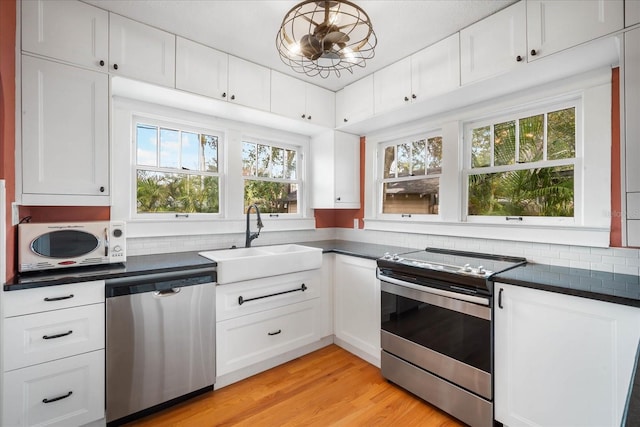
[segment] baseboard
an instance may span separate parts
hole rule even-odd
[[[375,356],[339,338],[334,336],[334,343],[340,347],[362,359],[375,366],[380,368],[380,351]]]

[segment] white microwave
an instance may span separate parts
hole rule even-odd
[[[91,222],[57,223],[27,223],[19,224],[18,231],[19,236],[18,253],[19,272],[23,272],[126,262],[126,238],[124,221],[93,221]]]

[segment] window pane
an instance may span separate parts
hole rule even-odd
[[[257,172],[257,176],[264,177],[270,177],[270,147],[262,144],[258,144],[257,149],[257,165],[258,167]]]
[[[297,213],[297,199],[298,193],[296,184],[279,183],[275,182],[252,180],[246,179],[244,186],[244,206],[245,212],[250,205],[254,203],[258,205],[261,213]]]
[[[397,163],[398,177],[409,176],[410,174],[410,165],[411,157],[410,144],[406,143],[397,146]]]
[[[200,137],[200,141],[204,158],[204,164],[202,170],[210,172],[218,172],[218,137],[209,135],[202,134]]]
[[[428,174],[440,174],[442,170],[441,171],[442,153],[442,137],[436,137],[432,138],[429,138],[427,143],[428,151]]]
[[[426,178],[406,181],[383,183],[383,196],[382,213],[408,214],[438,214],[439,204],[439,178]]]
[[[200,145],[198,141],[199,135],[194,133],[186,132],[182,132],[182,162],[181,167],[190,170],[200,170],[199,161],[199,149]]]
[[[254,143],[243,142],[242,156],[243,166],[243,176],[256,176],[257,152],[256,144]]]
[[[158,131],[157,127],[138,124],[136,128],[136,142],[137,146],[136,153],[137,160],[136,161],[138,165],[149,166],[157,166],[157,149]]]
[[[284,150],[280,148],[271,147],[271,169],[273,178],[284,178]]]
[[[566,166],[512,171],[500,173],[473,175],[469,176],[469,188],[468,215],[521,216],[543,216],[572,217],[574,213],[574,172],[573,165]]]
[[[296,161],[297,163],[297,155],[296,151],[292,150],[286,150],[286,163],[285,178],[287,179],[296,180],[297,178]]]
[[[485,127],[477,128],[472,130],[471,153],[471,162],[472,168],[485,167],[491,166],[491,145],[490,134],[491,130],[489,125]]]
[[[160,167],[180,168],[180,150],[179,131],[175,130],[160,128]]]
[[[163,212],[188,213],[219,213],[219,181],[218,177],[165,173],[142,170],[137,170],[137,213]]]
[[[396,177],[395,156],[395,146],[389,146],[385,148],[384,155],[384,178],[392,178]]]
[[[549,160],[571,158],[575,158],[575,108],[572,107],[567,109],[549,113],[548,115],[547,146],[547,154]]]
[[[519,163],[538,161],[543,160],[544,144],[544,115],[541,114],[519,120],[520,133],[519,136]]]
[[[425,140],[419,140],[411,143],[412,151],[412,175],[424,175],[425,173],[426,153]]]
[[[515,121],[508,121],[510,122],[501,123],[494,125],[494,166],[515,164]]]

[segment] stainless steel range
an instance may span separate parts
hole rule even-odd
[[[492,387],[493,355],[491,316],[492,290],[488,279],[493,275],[525,264],[527,259],[431,248],[425,250],[393,255],[387,254],[378,260],[377,276],[381,282],[381,369],[384,377],[473,427],[489,427],[493,425],[493,391]]]

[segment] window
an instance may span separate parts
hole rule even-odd
[[[220,135],[212,132],[202,132],[170,126],[138,122],[135,127],[136,147],[136,210],[137,214],[182,213],[211,213],[216,214],[220,212]]]
[[[437,136],[412,138],[407,141],[382,144],[382,201],[381,210],[383,214],[401,214],[406,217],[415,214],[431,215],[439,213],[439,194],[440,178],[442,171],[442,136]]]
[[[297,148],[276,146],[269,143],[250,141],[243,141],[242,154],[242,174],[244,178],[244,206],[245,212],[250,205],[256,203],[259,207],[261,212],[277,214],[296,214],[300,212],[299,194],[300,180],[298,153]]]
[[[467,215],[472,216],[503,216],[510,220],[520,220],[524,217],[544,217],[573,218],[575,214],[576,130],[576,104],[548,108],[543,112],[528,113],[499,120],[471,123],[466,128],[469,153],[467,167],[468,182]]]

